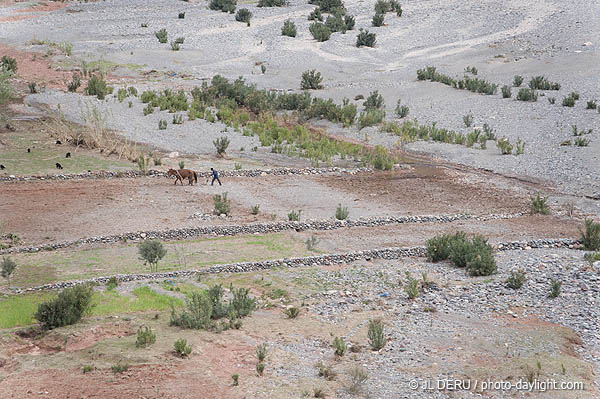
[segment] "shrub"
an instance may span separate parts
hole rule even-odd
[[[487,275],[495,273],[497,269],[493,254],[493,249],[482,236],[476,236],[471,240],[467,239],[465,233],[461,232],[453,234],[448,234],[436,236],[426,242],[426,250],[428,259],[434,262],[449,259],[458,267],[466,267],[468,273],[472,275]]]
[[[566,107],[574,107],[576,102],[575,98],[571,96],[568,96],[563,98],[562,105]]]
[[[285,309],[284,312],[287,317],[291,319],[297,318],[297,317],[300,313],[300,309],[296,307],[292,306]]]
[[[558,280],[554,280],[554,278],[551,282],[551,286],[550,295],[548,295],[552,298],[557,298],[560,294],[561,292],[562,282]]]
[[[347,350],[347,346],[342,337],[335,337],[333,341],[334,352],[336,356],[341,357],[345,354]]]
[[[591,219],[586,218],[584,222],[584,229],[579,228],[582,243],[585,250],[594,251],[600,250],[600,223],[595,222]]]
[[[378,93],[378,90],[374,90],[376,91],[371,92],[364,103],[365,104],[363,104],[366,110],[376,109],[380,109],[384,107],[384,100],[382,96]]]
[[[261,376],[263,375],[265,367],[265,364],[261,362],[258,362],[256,366],[257,373]]]
[[[155,35],[159,42],[160,43],[167,43],[168,39],[168,33],[166,29],[163,28],[158,31],[155,32]]]
[[[154,108],[149,102],[145,108],[144,106],[143,112],[144,116],[146,116],[154,112]],[[159,130],[161,126],[160,127],[160,122],[159,125]],[[166,126],[165,127],[166,129]]]
[[[36,82],[31,82],[28,84],[29,92],[32,94],[34,94],[38,93],[37,85]]]
[[[167,122],[168,121],[160,119],[158,124],[159,130],[166,130],[167,128]]]
[[[174,115],[172,120],[172,124],[176,124],[179,125],[183,124],[183,116],[180,114],[176,114],[178,115]]]
[[[83,374],[85,374],[91,372],[95,369],[95,367],[91,365],[84,365],[82,369]]]
[[[473,115],[469,113],[463,116],[463,121],[466,127],[471,127],[471,126],[473,122]]]
[[[324,12],[329,12],[333,13],[338,12],[346,12],[342,0],[309,0],[309,4],[314,4],[318,6]]]
[[[259,0],[257,6],[260,7],[282,7],[287,5],[287,1],[285,0]]]
[[[600,252],[589,252],[584,255],[584,259],[588,261],[590,264],[591,265],[596,262],[600,261]]]
[[[373,350],[379,350],[383,348],[386,343],[386,339],[384,333],[384,323],[380,320],[369,320],[368,329],[368,338],[369,344]]]
[[[319,21],[323,21],[321,10],[319,7],[317,7],[309,14],[308,19],[308,20]]]
[[[236,373],[232,375],[233,382],[233,386],[238,386],[239,384],[239,374]]]
[[[376,43],[376,35],[375,33],[371,33],[367,30],[363,30],[361,27],[357,36],[356,46],[359,47],[365,46],[370,47],[374,47]]]
[[[375,154],[370,158],[370,162],[376,170],[391,170],[395,161],[395,160],[383,146],[377,145],[375,149]]]
[[[235,9],[237,5],[237,0],[211,0],[209,4],[209,9],[214,10],[231,13],[231,14],[235,12]]]
[[[507,278],[506,283],[509,288],[514,289],[520,289],[526,281],[526,274],[524,270],[520,269],[516,271],[511,271],[510,276]]]
[[[111,276],[113,277],[110,277],[108,282],[106,286],[108,291],[114,290],[119,284],[118,285],[118,280],[115,276]]]
[[[331,366],[327,366],[320,361],[320,362],[316,364],[316,366],[318,370],[318,374],[319,376],[324,378],[329,381],[330,381],[334,380],[336,376],[335,372]]]
[[[288,220],[291,221],[299,221],[300,219],[302,210],[298,210],[297,212],[294,210],[293,210],[288,213]]]
[[[145,326],[143,327],[139,327],[137,331],[137,337],[135,345],[137,348],[144,347],[154,344],[156,340],[156,335],[149,327]]]
[[[589,139],[582,137],[578,137],[574,140],[574,144],[575,146],[584,147],[589,145],[590,141]]]
[[[529,83],[529,87],[532,89],[545,90],[560,90],[561,85],[557,83],[554,83],[549,81],[543,76],[536,76],[531,79]]]
[[[546,215],[550,214],[550,210],[547,204],[547,197],[541,197],[539,192],[536,197],[532,197],[531,199],[532,203],[531,208],[531,213],[534,214],[539,214]]]
[[[586,109],[590,109],[594,110],[597,109],[597,105],[596,101],[592,100],[588,101],[587,100],[587,104]]]
[[[365,127],[372,126],[379,124],[384,121],[385,115],[385,111],[378,109],[370,109],[360,114],[358,120],[359,128],[361,129]]]
[[[186,309],[181,314],[177,315],[173,306],[171,309],[171,315],[170,324],[184,328],[195,329],[203,329],[210,330],[214,328],[214,324],[211,319],[213,311],[213,305],[210,298],[206,292],[193,292],[190,297],[186,301]]]
[[[174,342],[174,349],[176,354],[181,357],[184,358],[188,357],[191,354],[192,350],[192,348],[190,344],[189,346],[186,339],[181,338]]]
[[[0,60],[0,73],[2,73],[15,74],[17,70],[17,62],[15,58],[7,56],[8,55],[3,55],[1,59]]]
[[[310,238],[305,241],[305,245],[306,244],[308,250],[311,251],[315,250],[316,247],[318,243],[318,238],[317,240],[316,236],[312,235]]]
[[[8,284],[9,287],[10,285],[10,279],[15,270],[17,266],[16,262],[11,258],[6,258],[5,256],[0,264],[0,274],[3,278],[7,280]]]
[[[104,99],[109,90],[102,74],[94,74],[89,78],[87,86],[85,89],[85,94],[95,96],[100,100]]]
[[[217,152],[217,155],[222,157],[229,145],[230,141],[227,136],[223,136],[213,141],[213,144]]]
[[[128,370],[129,366],[126,364],[121,364],[119,361],[118,363],[112,366],[111,367],[112,372],[116,374],[122,373]]]
[[[218,194],[213,197],[214,207],[213,213],[216,215],[220,215],[222,214],[229,215],[231,211],[231,201],[227,197],[227,192],[220,195]]]
[[[384,20],[385,16],[386,15],[377,13],[373,16],[372,21],[372,26],[376,27],[380,27],[384,25]]]
[[[515,75],[514,77],[513,84],[514,87],[520,87],[523,82],[523,77],[519,75]]]
[[[535,90],[530,89],[526,88],[521,88],[518,93],[516,98],[520,101],[524,101],[533,102],[537,101],[538,96]]]
[[[429,261],[436,262],[448,259],[450,255],[450,241],[453,236],[449,234],[436,236],[426,241],[426,251],[427,257]]]
[[[369,378],[368,373],[366,369],[360,366],[355,366],[350,369],[347,373],[349,377],[349,381],[345,387],[347,391],[353,394],[359,394],[363,389],[363,385],[368,378]]]
[[[310,25],[309,30],[314,39],[318,41],[319,42],[323,42],[329,40],[330,37],[332,32],[331,31],[327,26],[322,23],[318,22],[314,22]]]
[[[230,303],[230,311],[235,312],[236,317],[246,317],[254,311],[256,307],[256,301],[249,297],[249,288],[239,288],[232,290],[233,297]]]
[[[73,73],[71,82],[67,83],[67,88],[69,92],[76,92],[79,87],[81,86],[81,82],[80,75],[77,73]]]
[[[556,101],[556,98],[554,97],[548,97],[547,99],[550,104],[554,105]]]
[[[171,41],[170,44],[172,50],[175,51],[179,51],[180,49],[180,45],[179,43],[175,41]]]
[[[420,285],[419,281],[412,277],[410,273],[411,272],[406,272],[407,277],[407,281],[405,285],[404,286],[404,290],[408,296],[408,298],[412,300],[418,296],[420,291]]]
[[[345,33],[346,31],[346,24],[345,24],[343,16],[341,14],[337,13],[338,14],[328,16],[325,22],[325,25],[330,29],[332,33],[336,32],[340,32]]]
[[[80,319],[90,311],[93,290],[91,286],[83,285],[77,285],[73,287],[64,289],[56,298],[49,301],[43,302],[39,305],[36,313],[34,317],[39,321],[40,325],[44,330],[48,330],[77,323]]]
[[[253,215],[257,215],[259,213],[260,205],[259,206],[258,204],[253,206],[252,205],[251,212]]]
[[[401,105],[401,100],[399,99],[396,106],[395,111],[396,115],[400,118],[404,118],[408,115],[409,111],[409,107],[405,105]]]
[[[245,22],[249,27],[250,25],[250,20],[252,16],[252,13],[246,8],[242,8],[237,11],[235,18],[237,22]],[[262,0],[259,1],[259,7],[260,5],[260,1],[264,1]]]
[[[510,86],[504,85],[501,89],[503,99],[504,98],[511,98],[512,94],[512,92]]]
[[[303,72],[301,80],[301,89],[305,90],[312,89],[322,89],[323,87],[321,84],[323,79],[320,72],[319,72],[314,69],[312,70],[308,70]]]
[[[268,353],[268,347],[266,343],[263,343],[256,346],[256,350],[255,353],[257,358],[259,362],[264,362]]]
[[[178,19],[184,19],[185,17],[185,12],[182,12],[178,13]]]
[[[354,16],[350,15],[345,15],[344,18],[345,29],[346,31],[351,30],[353,30],[355,26],[355,20]]]
[[[346,207],[342,207],[341,203],[337,205],[335,216],[337,220],[345,220],[348,218],[349,214],[348,208]]]
[[[290,19],[287,19],[284,23],[281,31],[283,36],[294,37],[296,37],[297,32],[295,23]]]
[[[499,138],[496,143],[497,146],[500,150],[502,155],[509,155],[511,154],[513,150],[513,146],[508,139],[503,137],[504,138]]]
[[[161,242],[157,240],[145,240],[138,244],[138,252],[140,259],[144,261],[144,265],[150,265],[150,272],[158,272],[158,262],[166,255],[167,251]]]
[[[467,272],[472,276],[484,276],[491,275],[497,272],[497,267],[493,253],[493,248],[487,243],[487,239],[480,236],[473,237],[473,239],[466,267]]]

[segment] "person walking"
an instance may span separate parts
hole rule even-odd
[[[218,172],[213,168],[211,168],[212,173],[213,177],[211,184],[212,185],[214,185],[215,180],[218,181],[219,185],[222,185],[220,180],[219,177]]]

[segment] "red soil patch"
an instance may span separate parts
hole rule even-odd
[[[51,2],[41,2],[33,5],[27,8],[18,9],[14,11],[21,13],[42,12],[49,12],[64,8],[70,4],[67,2],[61,2],[53,1]],[[26,15],[17,15],[6,17],[0,18],[0,22],[10,22],[28,19],[32,19],[38,16],[34,14],[28,14]],[[7,7],[18,3],[20,2],[14,1],[9,1],[0,3],[0,7]]]

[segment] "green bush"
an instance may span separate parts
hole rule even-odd
[[[165,44],[163,43],[167,43],[168,39],[168,33],[166,29],[163,28],[158,31],[155,32],[155,35],[159,42],[160,43]]]
[[[384,107],[384,100],[382,96],[378,93],[378,90],[374,90],[376,91],[371,92],[364,103],[365,110],[380,109]]]
[[[255,354],[259,362],[264,362],[268,353],[268,347],[266,343],[263,343],[256,346]]]
[[[370,109],[366,111],[359,114],[358,123],[360,129],[370,126],[374,126],[379,124],[383,122],[385,118],[385,111],[378,109]]]
[[[548,295],[552,298],[557,298],[560,294],[561,292],[562,282],[558,280],[552,280],[551,283],[551,288],[550,295]]]
[[[510,86],[504,85],[501,89],[503,99],[504,98],[511,98],[512,94],[512,92]]]
[[[502,155],[509,155],[511,154],[513,150],[513,146],[508,139],[509,138],[499,138],[496,143],[497,147],[500,149]]]
[[[158,272],[158,262],[166,255],[167,251],[161,242],[157,240],[145,240],[138,244],[138,252],[140,259],[144,261],[144,265],[148,264],[150,267],[150,272]]]
[[[231,13],[232,14],[234,13],[237,5],[237,0],[211,0],[209,4],[209,9],[214,10]]]
[[[323,12],[332,12],[330,13],[340,12],[345,13],[344,5],[342,0],[309,0],[309,4],[313,4],[318,6]]]
[[[265,367],[265,364],[261,362],[258,362],[256,366],[257,373],[261,376],[263,375]]]
[[[536,76],[531,79],[529,83],[529,87],[532,89],[543,90],[560,90],[561,85],[557,83],[554,83],[549,81],[543,76]]]
[[[95,96],[100,100],[104,100],[105,96],[109,93],[109,90],[102,74],[94,74],[89,78],[87,86],[85,89],[85,94]]]
[[[159,130],[166,130],[168,124],[166,120],[161,120],[163,119],[159,120],[158,126]]]
[[[335,337],[333,341],[334,352],[336,356],[341,357],[345,354],[347,350],[347,346],[342,337]]]
[[[217,156],[222,156],[226,151],[229,145],[230,141],[227,136],[223,136],[213,141],[213,144],[217,152]]]
[[[308,19],[309,20],[315,21],[319,21],[321,22],[323,21],[323,17],[321,11],[322,10],[318,7],[317,7],[309,14]]]
[[[345,15],[344,18],[345,29],[346,31],[351,30],[353,30],[355,26],[355,20],[354,16],[350,15]]]
[[[482,236],[476,236],[469,240],[463,232],[458,232],[454,234],[448,234],[436,236],[426,242],[426,250],[428,259],[434,262],[449,259],[458,267],[466,267],[468,273],[472,275],[489,275],[495,273],[497,269],[493,254],[493,249]]]
[[[600,250],[600,223],[595,222],[591,219],[586,218],[584,222],[584,229],[579,228],[581,239],[584,249],[590,251],[596,251]]]
[[[175,51],[179,51],[180,49],[180,44],[176,41],[171,41],[170,44],[172,50]]]
[[[200,329],[211,330],[215,328],[215,324],[212,320],[212,316],[213,306],[207,292],[193,292],[187,300],[186,298],[186,309],[179,314],[176,313],[174,307],[171,308],[171,315],[170,324],[184,328],[193,329]]]
[[[407,116],[408,116],[409,111],[409,107],[405,105],[401,105],[401,101],[399,98],[395,110],[396,115],[400,118],[404,118]]]
[[[312,89],[322,89],[323,87],[321,84],[323,79],[320,72],[319,72],[314,69],[312,70],[308,70],[303,72],[301,80],[301,89],[305,90]]]
[[[409,299],[412,299],[411,300],[415,298],[419,295],[421,286],[419,281],[411,276],[410,272],[406,272],[407,277],[407,281],[404,285],[404,290],[406,293]]]
[[[218,194],[213,197],[214,207],[213,213],[216,215],[220,215],[222,214],[229,215],[231,211],[231,201],[227,197],[227,192],[220,195]]]
[[[363,30],[361,27],[357,36],[356,46],[359,47],[365,46],[370,47],[374,47],[376,43],[376,35],[375,33],[371,33],[367,30]]]
[[[1,263],[0,261],[0,274],[3,278],[7,280],[8,284],[9,287],[10,285],[10,279],[15,270],[17,266],[16,262],[11,258],[9,257],[4,257],[2,261]]]
[[[369,344],[373,350],[378,350],[382,349],[385,345],[387,341],[384,334],[384,323],[380,320],[369,320],[368,329],[368,340]]]
[[[91,302],[93,291],[92,286],[82,285],[77,285],[73,287],[64,289],[56,298],[49,301],[43,302],[39,305],[34,318],[39,321],[40,325],[44,330],[48,330],[77,323],[84,315],[88,314],[91,309]]]
[[[325,25],[329,28],[332,33],[339,32],[345,33],[346,31],[346,24],[345,24],[343,16],[340,14],[334,14],[336,15],[332,15],[328,16],[325,22]]]
[[[332,32],[331,31],[327,26],[322,23],[318,22],[314,22],[310,25],[309,30],[314,39],[318,41],[319,42],[323,42],[329,40],[330,37]]]
[[[282,7],[287,5],[287,1],[285,0],[259,0],[257,6],[260,7]]]
[[[127,364],[121,364],[119,361],[118,363],[112,366],[111,367],[112,372],[116,374],[122,373],[126,371],[128,371],[129,367]]]
[[[290,319],[292,319],[297,318],[297,317],[300,313],[300,309],[296,307],[292,306],[287,308],[284,310],[285,315]]]
[[[516,87],[520,87],[523,82],[523,77],[520,75],[515,75],[513,81],[513,86]]]
[[[534,214],[539,214],[546,215],[550,214],[550,210],[547,204],[547,197],[541,197],[540,193],[538,193],[536,197],[532,197],[531,199],[532,203],[531,208],[531,213]]]
[[[467,272],[472,276],[486,276],[494,274],[497,272],[497,267],[493,253],[493,248],[487,243],[487,239],[480,236],[475,236],[472,240],[472,244],[466,267]]]
[[[535,90],[530,89],[526,88],[521,88],[518,93],[516,98],[520,101],[533,102],[537,101],[538,96]]]
[[[519,289],[523,286],[526,281],[526,274],[524,270],[520,269],[516,271],[511,271],[510,275],[507,279],[506,282],[507,286],[512,289]]]
[[[295,23],[290,19],[287,19],[284,23],[281,31],[283,36],[294,37],[296,37],[297,32]]]
[[[17,69],[17,62],[15,58],[10,57],[6,55],[4,55],[0,60],[0,73],[8,73],[6,74],[12,75],[16,73]]]
[[[301,214],[302,210],[298,210],[298,211],[293,210],[288,213],[288,220],[291,221],[299,221],[301,217]]]
[[[585,147],[589,145],[590,141],[589,139],[582,137],[577,137],[574,141],[574,145],[580,147]]]
[[[586,109],[589,109],[596,110],[598,106],[595,100],[590,100],[588,101],[587,102]]]
[[[69,92],[76,92],[77,90],[81,85],[81,79],[79,74],[77,73],[73,73],[71,82],[67,83],[67,88]]]
[[[377,145],[375,149],[375,154],[371,156],[370,162],[376,170],[391,170],[395,161],[395,160],[383,146]]]
[[[156,339],[155,334],[149,327],[145,326],[143,327],[139,327],[137,331],[137,336],[135,345],[137,348],[146,347],[155,343]]]
[[[341,203],[337,205],[335,216],[337,220],[345,220],[348,218],[349,214],[348,208],[346,207],[342,207]]]
[[[576,103],[576,99],[577,101],[579,98],[579,94],[575,92],[573,92],[569,94],[569,96],[563,98],[562,105],[566,107],[574,107]]]
[[[190,344],[189,346],[186,339],[181,338],[174,342],[174,349],[176,354],[181,357],[184,358],[188,357],[191,354],[192,350],[192,348]]]
[[[374,7],[376,14],[384,14],[393,10],[392,9],[391,3],[385,0],[377,0],[377,1]]]
[[[373,16],[372,21],[372,26],[376,27],[380,27],[384,25],[384,21],[385,15],[383,14],[377,13]]]
[[[237,11],[235,18],[237,22],[245,22],[249,27],[250,25],[250,20],[252,16],[252,13],[246,8],[242,8]],[[259,3],[264,0],[260,0]]]
[[[110,277],[108,282],[106,285],[106,289],[109,291],[113,290],[118,287],[119,283],[117,277],[113,276],[111,277]]]

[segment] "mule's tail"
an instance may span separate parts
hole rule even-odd
[[[197,173],[195,171],[193,172],[195,183],[198,183]]]

